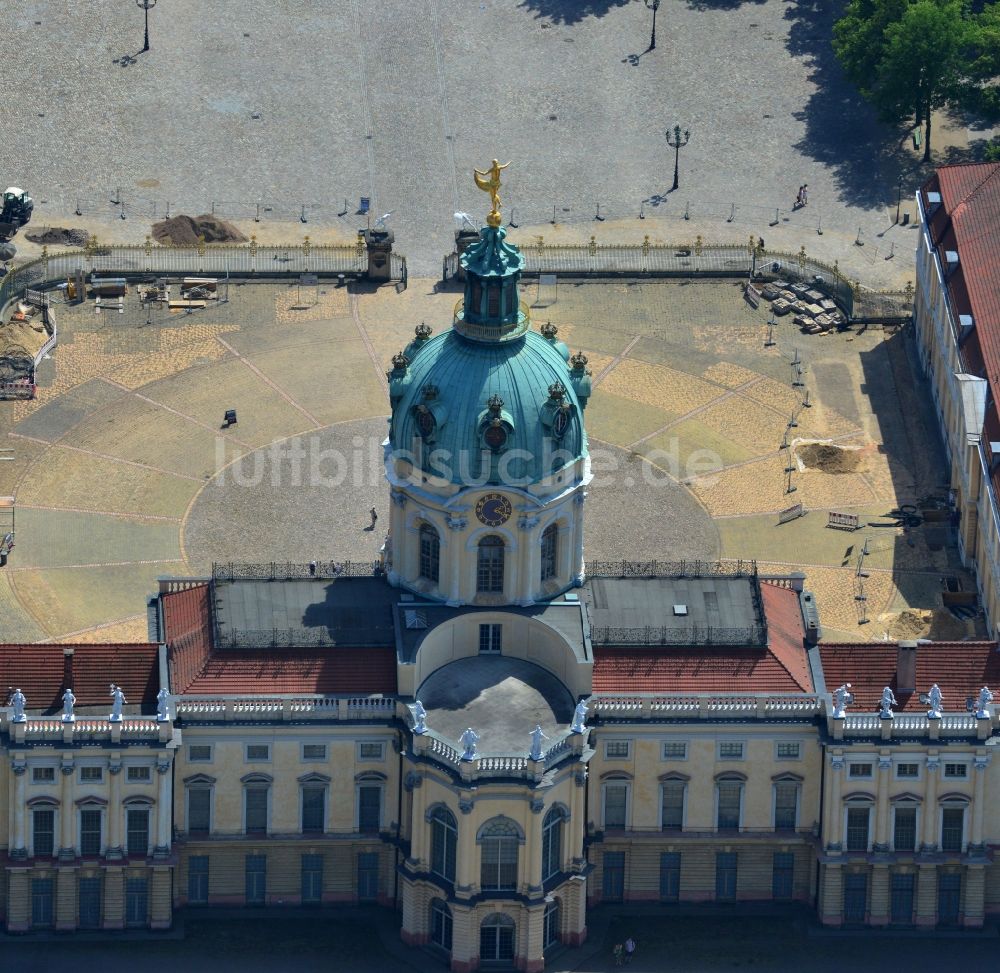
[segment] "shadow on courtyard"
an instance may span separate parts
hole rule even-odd
[[[559,24],[569,25],[577,23],[589,17],[603,17],[613,9],[628,5],[633,0],[521,0],[519,7],[531,12],[539,19],[547,19]]]
[[[833,176],[843,203],[865,209],[876,209],[885,205],[894,194],[898,177],[909,187],[922,181],[925,168],[907,146],[908,129],[884,124],[843,73],[832,48],[833,25],[841,17],[844,5],[840,0],[800,0],[787,8],[784,18],[791,23],[786,48],[790,54],[805,61],[815,90],[805,107],[794,116],[806,125],[806,135],[794,147],[804,155],[825,165]]]

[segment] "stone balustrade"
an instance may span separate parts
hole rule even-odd
[[[758,719],[811,718],[822,712],[821,697],[815,694],[761,695],[730,694],[611,694],[597,693],[589,700],[590,716],[610,720],[640,720],[690,718],[697,719]]]

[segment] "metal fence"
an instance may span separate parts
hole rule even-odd
[[[648,578],[671,578],[678,577],[697,578],[720,577],[757,577],[756,560],[705,561],[697,560],[631,562],[627,561],[587,561],[586,570],[588,577],[621,578],[643,577]]]
[[[600,244],[592,236],[590,243],[581,245],[547,244],[542,237],[518,245],[525,258],[524,274],[531,276],[545,274],[600,277],[622,275],[736,277],[806,283],[826,294],[852,319],[905,320],[911,313],[913,298],[912,288],[899,292],[869,290],[843,274],[836,263],[831,265],[808,256],[804,247],[797,253],[764,250],[750,244],[707,244],[698,237],[692,242],[676,244],[652,244],[647,236],[640,245]],[[444,256],[442,271],[444,281],[456,277],[459,267],[458,254]]]
[[[592,627],[591,638],[593,644],[600,646],[666,645],[696,646],[717,645],[761,646],[766,644],[766,627],[762,625],[739,627],[720,627],[691,625],[683,627],[661,626],[621,627]],[[706,660],[706,665],[711,665],[710,660]]]
[[[245,245],[213,245],[182,247],[145,245],[123,246],[94,246],[81,250],[46,253],[32,262],[13,268],[0,282],[0,308],[21,295],[26,288],[43,286],[47,283],[68,279],[78,271],[88,274],[112,273],[122,276],[169,275],[210,273],[218,276],[261,277],[294,275],[308,273],[324,276],[364,276],[368,270],[367,252],[363,244],[352,246],[260,246],[252,243]],[[394,253],[390,270],[401,277],[405,276],[406,258]]]
[[[383,570],[379,562],[318,561],[305,563],[289,562],[269,562],[259,563],[237,562],[214,562],[212,566],[212,580],[218,582],[230,582],[244,580],[266,581],[303,579],[315,577],[325,579],[371,577],[382,577]]]

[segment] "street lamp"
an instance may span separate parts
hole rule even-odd
[[[897,189],[897,207],[896,211],[895,224],[898,225],[900,217],[901,191],[903,178],[899,175]]]
[[[146,52],[150,50],[149,36],[148,15],[149,10],[156,5],[157,0],[136,0],[137,6],[144,10],[145,18],[144,45],[141,52]]]
[[[666,134],[667,145],[675,149],[675,163],[673,183],[671,191],[677,190],[679,185],[679,153],[680,149],[688,144],[690,135],[689,131],[681,132],[680,126],[676,125],[673,130],[673,140],[671,140],[671,132],[668,130]]]
[[[651,38],[648,50],[653,51],[656,46],[656,14],[662,0],[645,0],[645,4],[648,9],[652,10],[652,27]]]

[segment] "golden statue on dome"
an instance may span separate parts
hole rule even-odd
[[[502,218],[500,212],[501,205],[499,197],[499,190],[501,186],[500,174],[502,170],[508,167],[510,163],[501,165],[495,158],[490,169],[483,171],[474,168],[474,177],[475,183],[479,189],[490,194],[492,207],[487,217],[487,224],[491,227],[496,228],[502,226]]]

